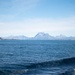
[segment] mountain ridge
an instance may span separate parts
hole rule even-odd
[[[33,37],[28,37],[23,35],[19,36],[14,36],[4,37],[0,37],[2,39],[9,39],[12,40],[10,39],[15,40],[75,40],[75,37],[71,36],[68,37],[64,35],[54,36],[49,35],[48,33],[40,32],[38,33]]]

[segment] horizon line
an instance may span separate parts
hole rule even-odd
[[[5,35],[1,36],[0,37],[5,37],[16,36],[20,36],[31,37],[35,37],[37,34],[42,33],[47,34],[54,37],[59,36],[71,37],[75,37],[75,35],[68,35],[62,34],[52,35],[46,32],[39,32],[35,34],[32,36],[28,36],[24,34],[22,36],[21,34],[19,35],[20,34],[16,35],[11,34],[13,35],[7,35],[3,36]]]

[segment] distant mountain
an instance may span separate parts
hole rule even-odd
[[[66,36],[61,34],[61,35],[55,37],[56,40],[75,40],[75,37],[69,36],[71,37]]]
[[[4,39],[13,39],[24,40],[29,38],[25,36],[24,36],[11,36],[7,37],[4,37]]]
[[[53,40],[54,38],[54,37],[49,35],[48,33],[41,32],[37,34],[36,34],[34,38],[36,40]]]
[[[66,36],[61,34],[60,35],[55,37],[55,39],[62,40],[66,40],[70,39]]]
[[[71,36],[67,38],[71,39],[69,40],[75,40],[75,37]]]
[[[0,41],[2,39],[10,39],[15,40],[13,39],[20,40],[75,40],[75,37],[69,36],[71,37],[68,37],[64,35],[55,36],[55,37],[48,34],[49,33],[40,32],[38,33],[33,37],[29,37],[21,35],[22,36],[14,36],[4,37],[0,37]]]
[[[1,36],[0,39],[1,40],[2,40]]]

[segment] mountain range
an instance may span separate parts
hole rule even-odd
[[[41,32],[37,33],[34,37],[29,37],[22,35],[24,36],[14,36],[4,37],[0,37],[1,41],[3,39],[10,39],[15,40],[13,39],[20,40],[75,40],[75,37],[69,36],[71,37],[69,37],[62,35],[56,36],[52,36],[47,33]]]

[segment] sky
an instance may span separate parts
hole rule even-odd
[[[13,35],[15,36],[19,35],[23,35],[31,37],[36,35],[38,32],[42,32],[49,33],[49,34],[54,36],[62,34],[62,35],[71,36],[75,36],[75,0],[0,0],[0,36],[8,36]]]

